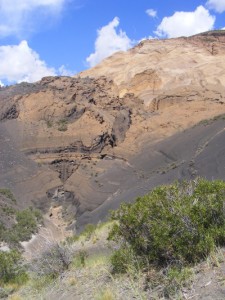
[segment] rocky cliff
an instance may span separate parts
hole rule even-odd
[[[52,207],[63,206],[62,216],[71,228],[80,227],[87,223],[96,222],[105,218],[110,208],[115,208],[123,201],[131,201],[137,196],[145,193],[156,185],[173,181],[174,179],[191,178],[199,175],[211,178],[225,178],[224,168],[225,164],[224,124],[225,102],[225,31],[214,31],[190,37],[166,40],[145,40],[129,51],[116,53],[95,67],[73,77],[47,77],[34,84],[22,83],[11,87],[0,88],[0,187],[12,190],[18,200],[18,207],[22,208],[32,204],[46,212]]]

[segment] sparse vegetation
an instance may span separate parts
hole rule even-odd
[[[211,124],[215,121],[220,120],[225,120],[225,114],[221,114],[219,115],[218,115],[212,118],[208,119],[201,120],[198,124],[197,124],[194,126],[202,125],[206,126]]]
[[[31,266],[31,270],[35,276],[40,277],[45,276],[53,278],[56,278],[66,270],[68,270],[69,267],[72,261],[74,254],[71,248],[67,245],[57,244],[59,243],[55,244],[50,244],[45,251],[32,262]]]
[[[49,120],[47,120],[46,123],[47,127],[50,128],[53,126],[53,121]]]
[[[1,188],[0,190],[0,194],[4,195],[6,197],[11,200],[11,201],[16,202],[16,200],[13,194],[10,190],[5,188]]]
[[[66,119],[63,119],[59,120],[57,124],[58,124],[58,130],[61,131],[67,131],[68,127],[68,123]]]
[[[54,278],[51,276],[46,276],[42,275],[44,276],[34,276],[34,277],[30,279],[29,283],[29,287],[30,287],[32,291],[34,291],[39,294],[42,290],[48,286],[49,286],[54,282]]]
[[[175,183],[168,186],[160,186],[144,197],[138,198],[134,204],[124,204],[116,211],[112,212],[112,222],[103,223],[96,225],[88,224],[80,235],[69,239],[62,244],[51,245],[32,262],[30,268],[31,273],[28,290],[36,295],[41,291],[46,296],[51,286],[51,292],[59,288],[61,284],[75,290],[88,281],[88,289],[92,283],[91,289],[93,299],[116,299],[125,288],[127,293],[136,299],[150,299],[150,294],[155,299],[183,299],[183,293],[189,286],[196,273],[196,265],[204,260],[206,265],[218,267],[224,260],[224,254],[217,248],[225,244],[225,220],[224,216],[225,182],[217,180],[210,182],[204,179],[197,179],[189,182]],[[95,247],[94,236],[98,242],[97,250],[102,242],[100,236],[105,230],[109,232],[110,252],[90,251],[90,246]],[[85,288],[81,293],[85,294]]]
[[[96,225],[92,224],[87,224],[84,229],[82,233],[83,237],[84,235],[86,239],[89,240],[95,231],[97,227]]]
[[[84,250],[80,250],[75,256],[73,259],[73,266],[76,267],[84,267],[86,264],[86,260],[88,256],[87,252]]]
[[[0,251],[0,285],[8,283],[12,283],[23,284],[27,281],[28,277],[28,276],[23,265],[22,260],[21,254],[17,251],[15,250],[11,250],[13,251],[7,252]]]
[[[0,224],[0,241],[4,241],[8,244],[13,248],[17,248],[20,247],[20,241],[25,241],[30,239],[32,235],[33,234],[37,232],[38,228],[38,224],[40,224],[42,220],[42,218],[41,214],[38,210],[30,208],[22,211],[17,211],[11,208],[6,207],[6,214],[14,215],[16,222],[16,223],[9,228],[5,228],[4,224]]]
[[[95,299],[98,300],[115,300],[115,297],[113,291],[108,288],[109,289],[106,289],[102,291],[97,295]]]
[[[5,214],[9,216],[10,215],[15,215],[16,211],[13,207],[7,206],[6,206],[2,208],[2,210]]]

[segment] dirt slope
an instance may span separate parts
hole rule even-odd
[[[125,53],[116,53],[94,68],[84,72],[75,77],[47,77],[34,84],[23,83],[15,86],[0,88],[0,188],[8,188],[13,191],[21,208],[31,205],[37,206],[47,213],[50,207],[62,207],[62,217],[68,224],[70,229],[81,228],[85,223],[96,222],[105,218],[109,209],[117,207],[121,201],[131,201],[137,196],[143,194],[156,185],[170,182],[175,179],[189,178],[199,175],[209,178],[224,178],[224,118],[207,121],[195,127],[200,121],[208,120],[225,113],[225,31],[207,33],[188,38],[165,40],[147,40]]]

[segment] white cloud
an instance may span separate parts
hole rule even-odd
[[[225,1],[223,0],[208,0],[206,4],[209,9],[212,9],[219,13],[221,13],[225,11]]]
[[[39,55],[28,46],[27,41],[23,41],[18,45],[0,46],[0,80],[5,81],[9,83],[21,82],[23,81],[32,82],[40,80],[43,76],[52,76],[57,74],[54,68],[49,68],[44,61],[40,60]]]
[[[102,60],[112,54],[118,51],[125,51],[131,47],[132,47],[132,42],[129,38],[124,31],[120,30],[121,31],[117,32],[116,29],[119,25],[119,18],[115,17],[109,24],[103,27],[97,31],[97,38],[95,42],[95,52],[91,54],[90,55],[90,56],[86,58],[87,63],[92,67],[94,66]]]
[[[45,18],[49,23],[50,19],[49,16],[55,17],[59,15],[63,7],[69,0],[0,0],[0,36],[5,36],[14,35],[19,36],[25,32],[33,31],[35,27],[40,25],[42,18]]]
[[[149,16],[155,18],[157,15],[157,11],[153,9],[147,9],[146,12],[148,15]]]
[[[0,87],[3,87],[4,85],[2,81],[0,79]]]
[[[45,61],[41,60],[37,52],[36,52],[29,47],[28,43],[24,40],[17,45],[0,46],[0,85],[6,82],[9,84],[18,83],[23,81],[28,82],[34,82],[39,80],[43,77],[48,76],[54,76],[58,75],[63,76],[72,76],[75,72],[70,71],[63,65],[58,69],[48,67]]]
[[[209,11],[202,6],[198,6],[195,11],[191,12],[185,12],[181,11],[179,12],[175,12],[173,16],[168,17],[164,17],[161,23],[158,27],[156,32],[155,32],[158,36],[163,37],[167,37],[169,38],[183,36],[188,36],[213,29],[214,24],[216,19],[214,15],[210,15]]]
[[[77,71],[72,71],[67,69],[63,64],[60,68],[59,66],[58,73],[59,75],[64,76],[73,76],[76,72]]]

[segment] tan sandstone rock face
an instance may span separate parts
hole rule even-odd
[[[199,35],[188,38],[182,38],[166,40],[146,40],[127,52],[119,52],[106,59],[101,63],[95,67],[79,74],[79,76],[84,77],[88,76],[96,78],[100,76],[105,76],[111,79],[117,87],[119,95],[122,98],[126,93],[130,93],[139,99],[143,101],[146,113],[157,112],[157,116],[142,118],[136,115],[134,120],[135,128],[132,125],[127,135],[127,141],[130,136],[141,141],[142,137],[146,138],[146,130],[149,137],[149,131],[154,139],[154,132],[158,138],[168,136],[179,130],[182,130],[205,118],[209,118],[223,111],[224,111],[225,83],[225,33],[222,31],[212,33]]]
[[[186,178],[203,173],[204,162],[196,160],[205,151],[208,144],[223,131],[222,118],[216,126],[207,121],[210,126],[203,128],[189,129],[199,122],[225,113],[225,31],[207,33],[188,38],[182,38],[167,40],[146,40],[127,52],[116,53],[95,67],[72,77],[47,77],[34,84],[22,84],[0,89],[0,186],[12,188],[20,200],[21,207],[34,203],[42,208],[63,207],[62,216],[72,227],[75,219],[80,218],[82,224],[100,219],[106,215],[108,208],[116,206],[123,200],[129,201],[158,184],[169,182],[176,178]],[[217,170],[212,175],[217,174],[220,178],[220,166],[224,163],[218,162]],[[222,153],[222,149],[213,149],[211,152]],[[176,145],[176,150],[172,149],[170,145]],[[192,133],[183,133],[190,129]],[[174,136],[180,133],[179,138]]]
[[[90,77],[105,76],[112,79],[118,87],[120,95],[131,92],[145,101],[147,105],[151,104],[152,100],[158,96],[178,89],[188,91],[194,88],[207,90],[209,85],[223,88],[225,84],[224,64],[225,46],[225,35],[212,34],[198,35],[193,37],[165,40],[146,40],[127,52],[119,52],[106,59],[101,63],[95,67],[78,75],[83,77],[90,76]]]

